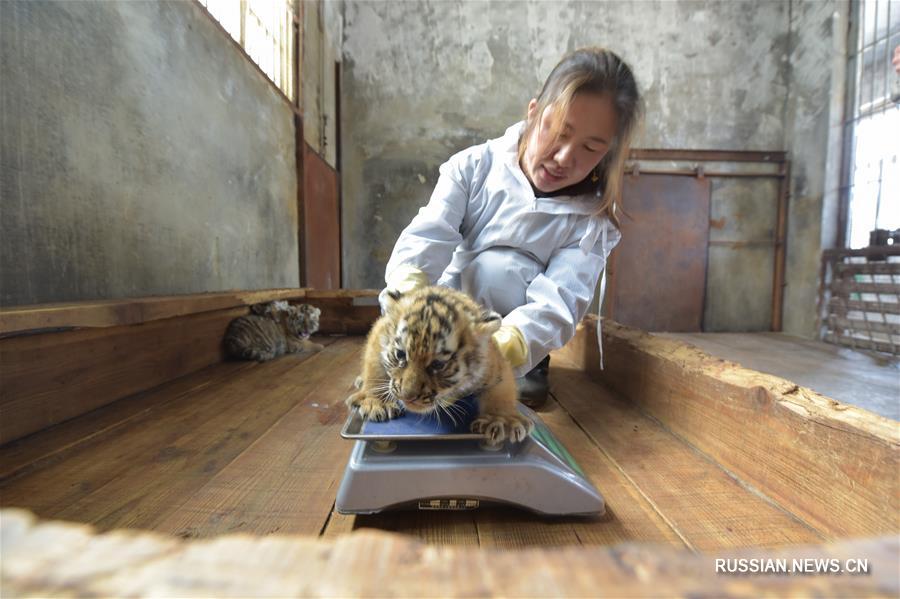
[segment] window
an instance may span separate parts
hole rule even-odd
[[[295,0],[198,0],[222,26],[244,49],[249,56],[288,98],[294,103],[296,96],[294,70]]]
[[[849,61],[845,133],[845,162],[843,191],[846,210],[845,245],[851,248],[862,248],[869,245],[869,233],[875,229],[900,230],[900,111],[898,83],[891,61],[894,50],[900,43],[900,0],[859,0],[854,4]]]

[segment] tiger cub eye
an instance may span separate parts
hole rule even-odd
[[[428,368],[433,372],[438,372],[446,366],[446,362],[439,360],[435,360],[430,363]]]

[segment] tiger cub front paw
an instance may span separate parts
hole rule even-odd
[[[486,435],[492,444],[498,444],[507,439],[514,442],[522,442],[534,428],[534,422],[518,413],[514,414],[485,414],[480,416],[473,421],[471,427],[472,432]]]
[[[347,398],[346,403],[349,408],[357,407],[360,415],[363,419],[379,422],[392,419],[398,417],[403,411],[403,407],[393,399],[383,400],[366,395],[363,391],[358,391]]]

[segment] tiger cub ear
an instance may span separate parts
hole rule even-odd
[[[250,309],[252,314],[261,315],[266,315],[270,310],[270,303],[259,303],[251,306]]]
[[[402,296],[403,294],[395,289],[385,288],[379,294],[378,300],[383,313],[388,313],[394,308]]]
[[[476,330],[481,334],[491,334],[498,330],[502,323],[502,317],[496,312],[490,310],[486,310],[481,314],[481,318],[475,325]]]

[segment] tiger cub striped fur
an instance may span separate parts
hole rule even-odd
[[[248,360],[267,361],[285,354],[306,351],[318,351],[323,349],[322,345],[311,342],[308,337],[319,329],[320,309],[307,304],[291,305],[286,301],[276,301],[270,303],[258,304],[251,306],[251,314],[239,317],[231,321],[226,331],[224,342],[226,353],[233,358]]]
[[[501,325],[500,315],[486,311],[466,294],[446,287],[433,286],[421,288],[405,294],[393,293],[388,296],[384,314],[373,326],[368,336],[362,363],[362,375],[357,380],[358,390],[346,400],[349,407],[358,407],[363,418],[379,421],[395,418],[405,409],[415,413],[429,414],[440,410],[452,416],[454,402],[472,394],[478,396],[479,414],[470,427],[473,432],[485,434],[495,444],[507,439],[517,442],[522,441],[531,431],[533,423],[518,412],[517,405],[517,390],[512,369],[492,340],[492,335]]]

